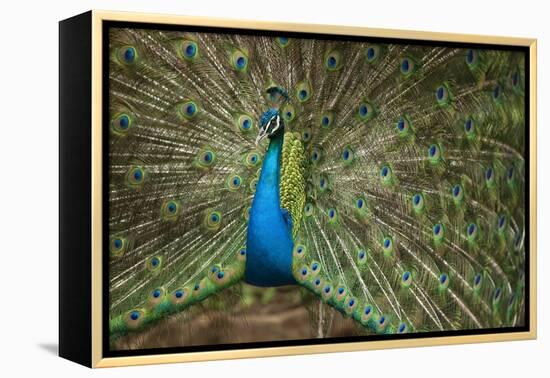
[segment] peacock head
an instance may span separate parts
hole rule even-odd
[[[275,85],[269,87],[266,91],[268,95],[268,101],[270,102],[271,108],[265,112],[263,114],[260,119],[259,126],[259,132],[255,142],[257,146],[263,139],[272,137],[280,133],[284,132],[284,123],[279,111],[279,107],[287,101],[289,97],[286,91],[280,87]]]
[[[259,132],[256,139],[256,145],[266,138],[271,138],[284,132],[284,123],[283,119],[280,115],[278,109],[274,108],[270,108],[270,109],[263,113],[260,119],[259,128]]]

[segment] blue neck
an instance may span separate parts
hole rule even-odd
[[[283,214],[280,207],[280,158],[282,150],[283,134],[282,130],[271,138],[269,147],[264,158],[259,181],[257,185],[250,213],[247,236],[247,253],[245,277],[245,282],[258,286],[281,286],[295,283],[292,273],[292,253],[293,247],[292,228],[288,220],[288,214]]]

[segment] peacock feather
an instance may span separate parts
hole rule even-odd
[[[111,340],[176,314],[239,282],[265,287],[299,285],[361,326],[365,333],[397,333],[516,326],[524,323],[525,215],[525,143],[524,54],[512,51],[350,41],[142,29],[111,28],[109,36],[109,307]]]

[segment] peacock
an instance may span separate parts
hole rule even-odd
[[[525,319],[525,57],[522,52],[505,49],[366,39],[348,40],[321,36],[253,34],[194,29],[166,30],[114,27],[109,30],[108,75],[108,252],[109,331],[111,340],[151,327],[240,282],[265,288],[292,285],[301,288],[358,325],[367,334],[395,334],[523,326]],[[319,306],[319,324],[325,316]]]

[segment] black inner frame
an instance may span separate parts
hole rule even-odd
[[[103,238],[102,243],[103,258],[102,269],[102,318],[103,322],[102,335],[102,349],[103,357],[115,357],[209,351],[278,347],[346,343],[386,340],[397,340],[455,336],[494,334],[530,331],[530,180],[530,60],[529,47],[488,44],[419,40],[396,38],[353,36],[298,32],[284,32],[233,28],[161,24],[118,21],[102,21],[102,44],[103,48],[102,65],[102,142],[103,152],[102,183],[102,209],[104,215],[102,221]],[[108,75],[110,66],[109,33],[110,28],[125,28],[180,31],[265,36],[277,37],[283,35],[291,38],[371,42],[389,44],[408,44],[441,47],[473,48],[483,50],[505,50],[525,53],[525,89],[524,94],[525,102],[525,190],[525,232],[526,236],[524,240],[525,258],[525,325],[516,327],[509,327],[427,332],[400,334],[340,337],[313,339],[290,340],[192,346],[123,350],[111,350],[109,343],[109,235],[108,230],[109,196],[109,83]]]

